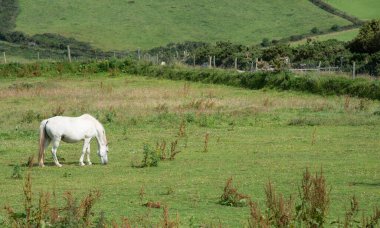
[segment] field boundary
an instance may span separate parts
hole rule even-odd
[[[273,89],[298,91],[322,95],[345,95],[362,98],[380,100],[380,81],[363,78],[349,79],[351,78],[340,76],[320,76],[313,74],[298,75],[289,71],[260,72],[245,72],[241,73],[231,70],[214,69],[194,68],[174,65],[170,66],[161,66],[146,62],[137,62],[130,59],[122,61],[115,60],[97,61],[85,63],[74,62],[72,63],[66,62],[22,64],[8,64],[0,65],[0,74],[4,77],[26,77],[43,76],[49,74],[55,76],[61,76],[66,74],[83,75],[105,72],[110,74],[110,76],[116,76],[122,73],[174,80],[182,80],[239,87],[255,90],[256,89],[269,88]]]

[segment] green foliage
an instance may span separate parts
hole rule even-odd
[[[18,0],[1,0],[0,3],[0,33],[11,31],[15,26],[17,16],[19,12],[19,4]]]
[[[19,164],[16,164],[13,169],[13,171],[11,177],[14,179],[22,179],[21,168]]]
[[[143,149],[143,159],[140,165],[134,165],[132,166],[140,168],[151,167],[157,167],[159,162],[160,158],[156,150],[152,149],[148,144],[144,144]]]
[[[361,28],[358,35],[357,36],[349,45],[350,50],[354,52],[364,53],[368,53],[371,54],[380,51],[380,19],[376,19],[378,20],[372,20],[368,22],[365,23]]]

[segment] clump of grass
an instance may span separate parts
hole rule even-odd
[[[163,211],[163,217],[160,223],[160,226],[163,228],[172,228],[179,227],[179,218],[178,213],[176,220],[171,220],[169,216],[169,210],[167,206],[164,206]]]
[[[139,191],[139,195],[140,203],[142,204],[143,201],[146,193],[145,194],[145,189],[143,185],[142,185]]]
[[[34,154],[30,156],[29,155],[26,165],[27,167],[32,168],[34,164],[35,155]]]
[[[322,121],[320,119],[314,118],[309,118],[302,117],[298,118],[295,118],[291,119],[288,123],[288,125],[293,126],[317,126],[322,124]]]
[[[276,195],[275,189],[274,188],[271,182],[268,182],[268,183],[265,189],[266,197],[266,204],[268,209],[268,213],[267,217],[271,224],[275,225],[277,227],[288,227],[291,223],[293,219],[293,202],[291,198],[287,200],[286,201],[282,195],[283,194]]]
[[[161,143],[157,142],[156,147],[156,152],[161,160],[174,160],[176,155],[181,152],[181,151],[177,149],[178,143],[178,139],[176,139],[170,143],[170,149],[167,148],[167,144],[165,140],[164,139]]]
[[[153,109],[156,111],[160,113],[168,113],[169,111],[169,106],[165,103],[161,104],[159,104]]]
[[[238,192],[238,190],[234,187],[232,183],[233,179],[231,176],[226,182],[223,192],[223,193],[220,197],[219,204],[227,206],[240,207],[246,206],[250,200],[250,197],[247,195],[242,194]]]
[[[40,114],[32,110],[28,110],[22,117],[22,118],[21,122],[24,123],[31,123],[35,120],[40,120],[42,118]]]
[[[312,134],[311,146],[312,144],[313,146],[316,142],[316,132],[317,128],[315,126]]]
[[[54,111],[53,109],[52,116],[60,116],[64,114],[65,110],[60,104]]]
[[[351,99],[350,96],[345,96],[344,105],[344,110],[347,112],[349,112],[350,107],[350,103]]]
[[[107,112],[105,114],[105,122],[110,123],[114,122],[117,115],[115,109],[111,106]]]
[[[175,141],[171,142],[170,154],[170,158],[168,159],[173,160],[174,160],[175,156],[181,151],[177,150],[178,140],[173,140]]]
[[[30,173],[28,173],[23,187],[24,199],[24,212],[20,213],[15,212],[11,206],[6,206],[7,219],[5,225],[12,227],[43,227],[47,226],[60,227],[88,227],[92,225],[91,219],[92,215],[92,209],[95,203],[100,197],[100,192],[96,190],[90,192],[78,205],[77,201],[70,192],[66,192],[64,196],[66,204],[63,208],[59,208],[51,203],[51,198],[49,193],[40,192],[38,201],[38,205],[33,205],[32,179]],[[53,193],[54,198],[55,200],[55,193]]]
[[[186,124],[184,120],[182,120],[180,125],[179,128],[178,137],[185,137],[186,135]]]
[[[143,206],[150,208],[161,208],[161,203],[159,202],[148,201],[147,203],[143,204]]]
[[[353,196],[350,203],[351,203],[350,208],[350,209],[346,211],[345,216],[344,227],[353,227],[359,223],[361,223],[355,219],[359,212],[359,203],[356,198],[357,197]]]
[[[250,216],[248,220],[248,226],[251,228],[269,228],[270,226],[270,222],[268,218],[264,216],[256,203],[251,201],[250,203],[249,201],[250,212]]]
[[[16,179],[22,179],[21,168],[19,164],[17,164],[13,167],[13,171],[11,177],[11,178]]]
[[[208,148],[209,138],[209,133],[206,133],[204,137],[204,147],[203,152],[206,152],[204,153],[208,152]]]

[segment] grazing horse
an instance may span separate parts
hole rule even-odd
[[[108,159],[107,155],[108,151],[108,145],[104,128],[100,122],[89,114],[84,114],[84,115],[77,117],[56,116],[42,121],[40,125],[39,155],[38,159],[40,167],[44,167],[44,153],[49,144],[52,143],[52,152],[54,163],[59,167],[63,166],[59,162],[56,155],[59,144],[61,140],[68,143],[73,143],[84,140],[82,154],[79,160],[79,165],[84,166],[83,160],[86,153],[87,153],[87,159],[88,165],[92,164],[90,160],[90,142],[93,137],[96,137],[98,144],[98,155],[100,156],[102,164],[108,164]]]

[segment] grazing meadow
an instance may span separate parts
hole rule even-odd
[[[100,191],[101,197],[94,207],[96,215],[103,211],[107,219],[119,221],[126,216],[134,225],[160,221],[162,210],[142,206],[148,202],[156,202],[168,206],[170,218],[178,218],[182,226],[220,224],[224,227],[246,226],[249,215],[249,207],[229,207],[218,204],[226,180],[231,177],[239,192],[248,195],[263,209],[265,204],[264,187],[269,180],[285,197],[297,197],[303,173],[307,167],[313,173],[323,171],[331,190],[328,222],[345,217],[344,210],[350,206],[350,199],[354,194],[360,203],[360,211],[370,215],[374,206],[380,205],[380,102],[376,100],[361,99],[345,96],[322,96],[305,93],[273,90],[268,89],[254,90],[218,85],[165,80],[125,74],[98,73],[75,76],[67,74],[20,78],[0,78],[0,205],[10,204],[18,211],[23,211],[23,187],[26,174],[31,172],[34,201],[38,200],[38,191],[56,192],[58,203],[63,201],[61,196],[68,190],[79,198],[95,188]],[[84,113],[92,114],[104,124],[109,142],[109,165],[102,166],[96,154],[97,146],[93,140],[91,148],[93,166],[80,167],[78,163],[82,145],[62,143],[57,152],[63,168],[53,166],[50,152],[47,151],[46,167],[25,167],[29,157],[37,156],[39,124],[42,119],[56,115],[78,116]],[[154,148],[163,142],[169,145],[177,139],[177,153],[173,160],[160,161],[157,167],[137,168],[143,158],[144,144]],[[12,178],[16,166],[22,179]]]
[[[380,6],[380,2],[376,0],[352,0],[348,1],[342,0],[326,0],[326,2],[330,4],[334,7],[349,14],[357,17],[361,19],[366,20],[375,19],[380,17],[380,12],[379,10]]]
[[[296,35],[309,33],[312,28],[316,27],[320,30],[325,30],[336,24],[340,26],[349,25],[349,21],[328,13],[307,1],[296,0],[280,1],[276,0],[236,1],[223,0],[219,1],[202,0],[192,1],[167,0],[157,1],[148,0],[130,1],[114,0],[111,5],[108,1],[94,1],[90,0],[76,1],[60,1],[38,0],[32,2],[27,0],[19,0],[20,13],[17,18],[16,25],[16,30],[29,34],[46,33],[56,33],[90,43],[95,47],[105,50],[146,49],[165,45],[171,42],[176,43],[186,41],[199,41],[212,43],[218,41],[230,41],[235,43],[250,44],[259,44],[263,38],[279,39]]]

